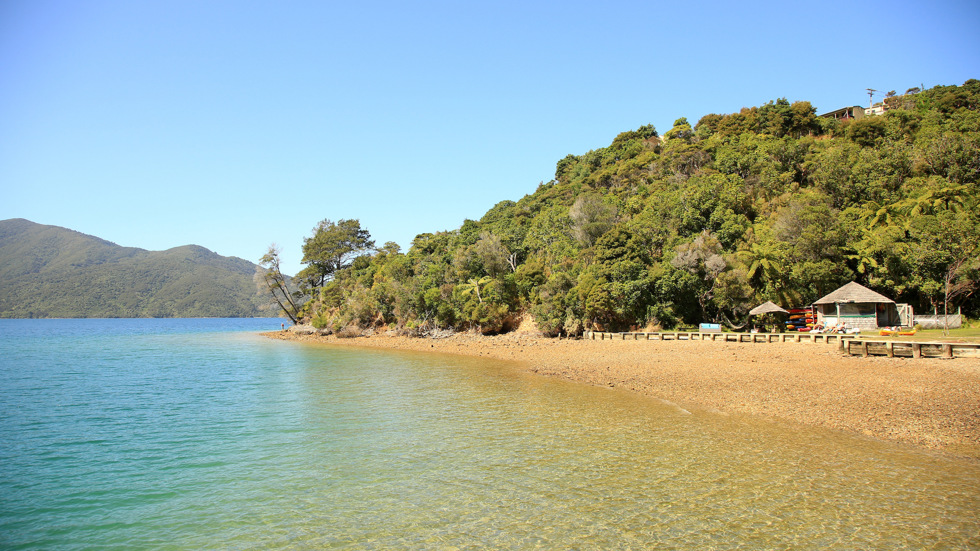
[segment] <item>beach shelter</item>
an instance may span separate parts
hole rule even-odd
[[[890,299],[855,282],[851,282],[814,302],[817,312],[817,321],[828,326],[843,324],[850,328],[855,328],[872,330],[886,326],[901,325],[901,321],[896,303]]]
[[[750,310],[749,314],[754,316],[759,315],[771,313],[777,313],[788,314],[788,311],[780,307],[771,301],[768,301]]]
[[[750,316],[757,316],[781,314],[789,314],[789,312],[770,301],[768,301],[754,308],[749,312]]]

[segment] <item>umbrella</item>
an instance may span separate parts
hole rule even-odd
[[[770,313],[779,313],[788,314],[789,312],[770,301],[768,301],[765,303],[760,305],[753,309],[748,313],[751,315],[758,315]]]

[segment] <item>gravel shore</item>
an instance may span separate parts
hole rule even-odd
[[[349,339],[285,332],[267,333],[272,338],[307,341],[343,346],[438,352],[514,361],[530,372],[597,385],[620,387],[687,407],[774,417],[810,425],[859,433],[875,438],[899,441],[929,449],[980,459],[980,358],[958,358],[953,360],[842,356],[834,345],[803,343],[731,343],[704,341],[606,341],[547,339],[522,332],[492,337],[459,333],[445,338],[413,338],[379,335]]]

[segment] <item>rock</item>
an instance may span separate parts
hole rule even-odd
[[[305,324],[300,325],[295,325],[286,329],[294,334],[301,335],[311,335],[317,333],[317,329],[311,325]]]

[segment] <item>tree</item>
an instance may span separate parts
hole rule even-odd
[[[308,265],[297,276],[310,283],[314,289],[321,287],[339,270],[348,266],[355,257],[372,249],[375,245],[367,230],[362,229],[357,219],[343,219],[336,223],[326,218],[314,227],[312,236],[304,239],[302,263]]]
[[[964,185],[953,184],[942,178],[933,176],[925,185],[919,194],[908,198],[899,205],[906,208],[908,216],[913,217],[923,215],[933,214],[939,210],[945,210],[960,212],[965,208],[969,200],[969,188]]]
[[[794,292],[785,285],[785,244],[779,241],[767,238],[760,241],[752,241],[736,252],[735,257],[745,269],[750,282],[757,291],[760,298],[773,299],[783,304],[790,304],[795,302],[796,297]]]
[[[496,277],[508,271],[512,272],[516,270],[516,258],[503,244],[500,238],[494,234],[489,232],[481,232],[479,240],[473,246],[473,252],[487,274],[493,277]]]
[[[489,276],[485,276],[479,279],[471,278],[465,283],[460,283],[460,294],[467,297],[473,294],[475,294],[480,304],[483,304],[483,298],[481,294],[481,287],[491,282],[492,278]]]
[[[690,243],[684,244],[677,247],[677,252],[670,264],[675,268],[685,270],[702,281],[697,291],[697,298],[702,314],[706,313],[708,304],[714,297],[715,283],[717,278],[726,268],[727,264],[721,254],[723,248],[716,237],[705,229]]]
[[[886,98],[886,115],[846,121],[818,118],[811,104],[781,99],[726,115],[705,115],[694,130],[686,119],[679,119],[662,140],[651,126],[618,134],[609,146],[563,158],[555,168],[555,179],[539,186],[521,199],[501,201],[476,221],[466,219],[458,229],[418,235],[404,255],[394,247],[368,257],[355,251],[371,241],[362,231],[359,246],[342,248],[326,239],[349,223],[324,221],[305,242],[303,272],[289,285],[319,291],[309,311],[321,310],[331,323],[395,323],[405,329],[478,327],[485,331],[504,330],[519,313],[530,313],[546,334],[577,333],[588,327],[623,329],[654,323],[667,327],[711,319],[736,319],[761,300],[771,299],[787,305],[805,303],[852,279],[923,309],[942,311],[948,280],[950,309],[960,306],[971,317],[980,313],[980,292],[955,294],[961,282],[966,290],[975,264],[957,268],[956,262],[979,252],[966,246],[980,241],[980,81],[970,81],[961,87],[943,87]]]
[[[980,223],[974,209],[958,211],[940,210],[934,214],[925,214],[914,218],[910,226],[910,245],[908,249],[908,259],[911,284],[930,301],[936,310],[941,304],[945,311],[950,301],[960,297],[967,298],[972,291],[974,284],[979,279],[976,266],[980,255]]]
[[[874,147],[878,145],[885,139],[887,131],[887,122],[884,118],[878,117],[867,117],[853,121],[849,124],[846,131],[846,137],[863,147]]]
[[[867,222],[869,231],[879,227],[897,226],[903,224],[906,220],[905,216],[906,212],[904,203],[887,203],[883,204],[875,201],[868,201],[862,206],[861,219]]]
[[[795,137],[802,137],[803,135],[819,133],[820,129],[819,121],[815,109],[809,101],[799,101],[791,104],[790,108],[791,114],[790,121],[786,132],[791,134]]]
[[[605,202],[598,195],[583,195],[578,198],[569,210],[569,216],[572,221],[572,235],[583,247],[591,247],[599,237],[606,233],[615,224],[618,213],[616,207]]]
[[[968,255],[957,258],[949,265],[943,278],[943,297],[944,335],[948,336],[949,324],[948,316],[950,302],[961,297],[966,298],[972,294],[980,281],[980,256],[974,255]]]
[[[298,316],[299,308],[294,300],[301,294],[295,291],[290,291],[287,278],[282,273],[280,267],[280,249],[273,243],[265,255],[261,258],[255,274],[255,281],[261,293],[269,292],[272,302],[278,305],[280,309],[294,324],[298,323]]]
[[[671,130],[667,131],[664,137],[669,140],[676,139],[686,140],[691,138],[694,134],[691,126],[686,117],[681,117],[675,121]]]

